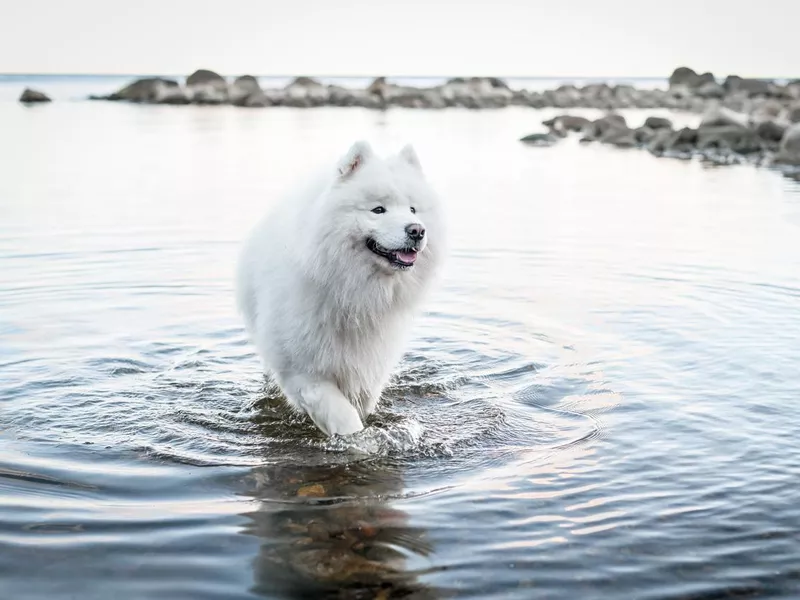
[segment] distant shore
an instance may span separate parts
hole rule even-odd
[[[595,142],[626,148],[643,148],[658,156],[689,158],[699,155],[720,164],[744,162],[782,166],[793,173],[800,169],[800,79],[775,80],[744,78],[734,75],[719,78],[710,73],[699,73],[687,67],[678,67],[668,78],[665,86],[645,88],[629,84],[591,83],[584,85],[564,84],[545,90],[515,89],[504,80],[496,77],[452,78],[427,87],[403,85],[379,76],[363,87],[346,87],[303,76],[296,77],[283,87],[263,87],[256,77],[246,75],[228,79],[213,71],[202,69],[194,72],[183,81],[161,77],[140,77],[111,94],[88,96],[92,100],[157,105],[234,106],[253,109],[275,107],[313,108],[318,107],[357,107],[376,110],[396,108],[439,110],[451,108],[478,110],[516,106],[537,109],[597,109],[607,114],[595,121],[567,113],[543,123],[546,130],[526,135],[520,140],[530,145],[549,146],[570,135],[580,135],[582,142]],[[648,117],[643,126],[632,128],[617,111],[627,109],[680,111],[704,115],[698,128],[673,129],[671,121],[655,116]],[[26,88],[19,100],[27,105],[51,101],[43,91]]]
[[[609,111],[632,108],[677,110],[701,113],[712,107],[721,106],[739,113],[750,114],[760,109],[766,102],[779,103],[788,111],[787,118],[800,117],[800,79],[778,80],[749,79],[731,75],[721,79],[710,73],[699,74],[685,66],[673,71],[664,88],[642,88],[630,84],[592,83],[585,85],[565,84],[546,90],[513,89],[505,80],[494,77],[453,78],[428,87],[397,84],[384,77],[376,77],[367,85],[358,89],[335,84],[327,84],[309,77],[296,77],[281,88],[263,88],[258,78],[248,75],[228,79],[213,71],[202,69],[194,72],[181,82],[177,79],[161,77],[138,78],[111,94],[89,96],[94,100],[118,101],[145,104],[200,105],[230,105],[253,108],[284,106],[304,108],[331,106],[383,109],[394,107],[426,109],[462,108],[481,109],[523,106],[534,108],[591,108]],[[27,90],[29,98],[20,98],[24,102],[33,102],[46,96],[36,90]]]
[[[153,104],[229,104],[246,107],[288,106],[306,108],[321,106],[352,106],[376,109],[392,107],[437,109],[455,107],[475,109],[526,106],[533,108],[594,108],[608,110],[631,108],[651,109],[656,108],[701,112],[715,102],[737,112],[748,112],[757,105],[759,97],[800,102],[800,79],[780,84],[773,80],[747,79],[732,75],[720,82],[710,73],[700,74],[681,66],[670,75],[668,89],[641,89],[628,84],[593,83],[582,86],[566,84],[550,90],[536,91],[513,89],[505,80],[494,77],[454,78],[430,87],[414,87],[393,83],[380,76],[363,89],[354,89],[336,85],[328,85],[309,77],[297,77],[284,87],[263,89],[256,77],[245,75],[230,81],[213,71],[202,69],[192,73],[182,85],[175,79],[157,77],[141,78],[107,96],[93,96],[92,99]]]

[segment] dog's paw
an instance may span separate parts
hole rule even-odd
[[[321,430],[329,436],[338,435],[350,435],[363,430],[364,426],[357,411],[351,405],[344,409],[329,412],[323,422],[317,423]]]

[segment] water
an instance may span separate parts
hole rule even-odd
[[[15,599],[458,598],[794,598],[799,596],[800,357],[800,187],[774,172],[743,166],[717,168],[567,141],[550,149],[524,147],[516,141],[553,112],[516,108],[494,111],[243,110],[227,107],[151,107],[69,101],[27,108],[0,101],[0,596]],[[302,419],[288,415],[264,379],[234,308],[232,278],[238,243],[267,206],[312,162],[343,151],[362,135],[391,148],[411,139],[448,207],[454,252],[379,412],[363,433],[348,441],[328,442]],[[629,112],[634,124],[646,114]]]

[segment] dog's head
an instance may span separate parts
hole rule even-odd
[[[384,159],[377,156],[366,142],[356,142],[339,162],[336,180],[329,193],[327,200],[334,229],[348,238],[348,243],[386,274],[409,271],[428,261],[430,239],[435,236],[438,222],[437,199],[425,179],[416,153],[411,146],[406,146],[396,155]]]

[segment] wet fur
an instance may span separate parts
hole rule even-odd
[[[369,145],[359,141],[336,165],[305,189],[284,199],[255,229],[245,246],[240,260],[237,287],[238,305],[268,373],[274,377],[292,407],[307,413],[326,434],[351,434],[363,428],[363,420],[374,411],[382,390],[401,355],[415,313],[441,261],[443,235],[439,201],[425,179],[414,150],[407,146],[398,155],[383,159],[375,155]],[[404,227],[413,222],[424,224],[427,234],[414,266],[400,271],[368,249],[365,241],[370,237],[386,248],[399,248],[408,243]],[[380,204],[387,208],[386,214],[376,215],[370,210]]]

